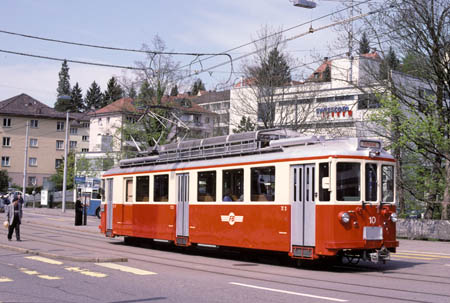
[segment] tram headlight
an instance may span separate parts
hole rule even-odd
[[[350,222],[350,217],[349,213],[345,212],[341,212],[343,213],[340,213],[340,219],[342,223],[346,224]]]
[[[398,218],[396,213],[392,213],[390,217],[391,221],[395,223],[396,222],[398,221]]]

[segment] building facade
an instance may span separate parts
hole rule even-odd
[[[0,102],[0,116],[1,160],[1,169],[5,169],[11,179],[11,183],[21,186],[23,185],[24,173],[26,169],[25,186],[41,186],[51,175],[55,174],[58,167],[63,164],[65,143],[66,119],[66,114],[58,112],[26,94],[22,94]],[[82,121],[89,122],[81,116],[76,119],[70,118],[69,147],[76,152],[88,146],[80,140],[88,131]],[[26,140],[27,134],[28,127],[28,140]],[[27,156],[25,161],[25,152]]]

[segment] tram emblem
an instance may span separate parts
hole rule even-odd
[[[237,216],[232,212],[230,212],[229,215],[221,215],[221,221],[223,222],[227,222],[231,225],[233,225],[237,222],[239,223],[243,222],[243,216]]]

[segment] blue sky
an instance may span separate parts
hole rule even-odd
[[[264,24],[276,28],[287,28],[304,23],[342,8],[338,2],[316,0],[318,4],[316,9],[310,10],[294,7],[289,0],[249,0],[243,1],[227,0],[193,0],[189,1],[137,0],[130,1],[102,0],[91,1],[81,0],[76,1],[46,0],[2,0],[0,4],[0,30],[82,43],[139,49],[143,43],[149,44],[156,33],[163,39],[169,51],[217,53],[248,42],[257,37],[257,32]],[[19,56],[0,52],[0,101],[23,92],[52,107],[56,97],[56,90],[61,62]],[[0,49],[46,56],[118,65],[133,66],[135,61],[143,59],[142,54],[118,52],[66,45],[29,39],[0,33]],[[317,58],[310,55],[326,56],[330,53],[329,46],[336,40],[337,34],[334,30],[324,30],[288,43],[286,51],[301,62],[309,62]],[[104,89],[110,76],[123,76],[123,71],[119,69],[82,65],[69,63],[72,87],[78,81],[84,93],[94,80]],[[207,85],[207,89],[211,89],[228,78],[229,66],[223,66],[216,69],[212,74],[204,73],[199,76]],[[286,32],[285,37],[290,37],[308,31],[309,25]],[[252,50],[251,46],[231,53],[234,58]],[[331,19],[327,18],[321,21],[312,23],[314,27],[331,23]],[[175,56],[174,60],[188,64],[192,58]],[[212,66],[224,59],[214,59],[209,63],[205,63],[204,67]],[[241,62],[237,60],[233,66],[237,71]],[[233,79],[240,75],[234,74]]]

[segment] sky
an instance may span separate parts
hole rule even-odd
[[[76,1],[46,0],[1,0],[0,5],[0,30],[34,36],[74,42],[123,48],[140,49],[143,43],[150,45],[154,36],[158,35],[165,43],[168,51],[178,52],[219,53],[250,42],[258,37],[257,32],[266,25],[274,29],[285,29],[298,25],[305,24],[285,32],[283,37],[287,38],[307,32],[311,25],[315,28],[332,23],[333,19],[329,17],[311,23],[312,20],[343,8],[339,1],[316,0],[317,6],[314,10],[295,7],[289,0],[211,0],[172,1],[162,0],[135,0],[129,1],[107,0],[80,0]],[[62,62],[9,54],[0,51],[0,101],[24,93],[52,107],[56,100],[56,90]],[[143,54],[82,47],[38,40],[0,33],[0,50],[17,52],[57,58],[126,66],[134,66],[135,62],[144,59]],[[328,28],[286,43],[286,52],[298,62],[310,62],[337,52],[344,52],[332,47],[338,37],[337,32]],[[93,81],[97,81],[103,92],[110,77],[132,77],[132,72],[121,69],[69,63],[71,86],[78,82],[84,94]],[[198,75],[206,85],[206,89],[211,90],[228,87],[240,77],[239,73],[230,74],[230,63]],[[230,52],[231,57],[236,58],[254,50],[253,45]],[[203,62],[204,69],[226,61],[225,57],[216,57]],[[191,56],[172,56],[175,61],[187,66],[195,58]],[[235,60],[232,69],[239,72],[243,60]],[[294,78],[301,78],[301,69],[297,69]],[[321,64],[315,63],[308,66],[310,71]],[[189,85],[195,78],[185,79],[185,85]],[[201,70],[201,66],[197,64],[191,70]]]

